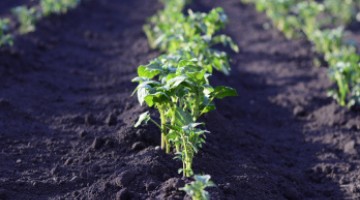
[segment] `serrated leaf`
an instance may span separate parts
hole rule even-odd
[[[201,112],[201,114],[205,114],[216,109],[215,105],[211,104],[206,106],[205,106]]]
[[[146,124],[150,119],[151,119],[148,111],[145,112],[141,114],[140,115],[138,120],[134,126],[135,128],[139,126],[144,123]]]
[[[151,107],[155,104],[160,104],[166,101],[167,99],[168,101],[168,97],[165,93],[161,92],[157,92],[153,94],[149,94],[144,97],[144,101],[146,102],[149,107]]]
[[[219,86],[214,89],[214,90],[211,94],[211,96],[218,99],[222,99],[226,97],[234,96],[238,96],[237,91],[235,89],[225,86]]]
[[[193,121],[192,117],[189,112],[184,111],[180,108],[176,108],[175,113],[176,124],[181,126],[192,123]]]
[[[170,89],[175,88],[185,81],[188,78],[184,75],[180,76],[177,76],[169,80],[168,79],[167,85],[169,88]]]
[[[162,68],[154,63],[152,63],[146,66],[143,65],[139,66],[137,72],[139,77],[147,78],[151,79],[157,75],[162,71]]]

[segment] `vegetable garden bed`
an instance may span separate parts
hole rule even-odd
[[[162,4],[145,0],[123,1],[111,0],[87,1],[63,15],[45,17],[38,22],[34,32],[16,37],[13,47],[0,47],[0,199],[190,199],[181,188],[192,180],[177,173],[182,163],[160,149],[160,130],[154,125],[149,123],[138,128],[133,127],[139,115],[148,109],[139,105],[137,98],[131,95],[136,86],[131,80],[137,76],[137,66],[146,64],[161,54],[158,50],[151,50],[142,28],[148,18],[162,8]],[[217,110],[200,117],[209,133],[202,148],[194,158],[193,169],[195,174],[209,174],[216,186],[207,188],[212,199],[353,199],[360,198],[360,157],[358,145],[360,141],[360,117],[358,112],[341,107],[326,94],[331,85],[325,67],[315,67],[312,60],[317,57],[306,39],[286,39],[282,33],[273,28],[265,29],[263,24],[270,22],[265,15],[256,12],[253,6],[243,4],[238,0],[217,1],[197,0],[187,6],[195,11],[207,12],[216,7],[222,7],[230,20],[223,32],[233,38],[239,47],[240,53],[229,51],[231,72],[229,76],[214,71],[210,81],[213,86],[224,85],[236,88],[238,96],[216,101]],[[157,121],[156,110],[150,110],[153,115]]]

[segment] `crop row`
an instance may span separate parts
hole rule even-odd
[[[16,18],[18,24],[19,24],[16,28],[16,32],[23,34],[34,31],[36,22],[44,17],[48,16],[52,14],[59,14],[66,13],[70,9],[75,7],[79,4],[81,0],[40,0],[40,5],[36,5],[32,7],[23,6],[19,6],[12,9],[12,17]],[[8,18],[0,18],[0,46],[7,45],[12,45],[14,36],[11,32],[10,28],[11,24],[11,20]]]
[[[324,60],[329,64],[329,76],[332,81],[336,83],[336,87],[329,90],[329,95],[337,100],[340,105],[351,107],[360,105],[360,57],[357,53],[357,49],[354,43],[344,38],[344,30],[343,26],[360,17],[359,12],[360,0],[348,0],[344,1],[336,0],[325,0],[321,2],[316,1],[294,0],[242,0],[247,3],[254,3],[258,11],[265,12],[277,28],[282,31],[287,38],[295,38],[304,35],[313,43],[316,51],[324,56]]]
[[[146,65],[140,65],[137,70],[138,76],[132,80],[139,83],[134,92],[137,93],[138,100],[141,105],[145,104],[149,107],[156,109],[159,114],[160,122],[152,118],[148,112],[141,114],[135,127],[150,121],[160,128],[161,134],[161,148],[167,153],[174,152],[176,158],[182,161],[182,167],[178,170],[185,177],[194,176],[195,181],[182,188],[194,199],[208,199],[208,193],[203,189],[213,185],[209,175],[194,175],[192,164],[195,155],[205,142],[205,134],[209,132],[204,129],[204,123],[199,121],[201,116],[215,109],[214,99],[224,99],[228,96],[237,96],[237,92],[232,88],[225,86],[214,87],[210,84],[209,79],[215,69],[227,75],[231,72],[228,55],[223,51],[218,50],[212,47],[218,44],[226,45],[237,53],[238,47],[229,36],[216,33],[226,26],[227,18],[222,8],[216,8],[207,13],[194,12],[190,9],[187,15],[183,14],[183,10],[186,4],[186,0],[168,0],[163,2],[165,8],[149,19],[149,23],[145,25],[144,29],[151,47],[161,50],[164,54],[152,60]]]

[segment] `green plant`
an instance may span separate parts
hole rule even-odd
[[[7,45],[12,45],[13,43],[13,37],[12,35],[8,33],[10,20],[7,18],[2,18],[4,19],[0,19],[0,46]]]
[[[227,17],[221,8],[216,8],[207,13],[200,13],[189,10],[187,16],[181,12],[187,1],[169,0],[164,2],[165,8],[150,19],[148,24],[143,27],[148,38],[150,46],[161,50],[167,53],[153,60],[147,65],[138,66],[138,76],[132,80],[139,83],[134,92],[137,94],[140,105],[145,104],[158,110],[160,119],[159,123],[152,119],[148,112],[141,114],[135,126],[151,121],[161,129],[161,147],[167,153],[174,149],[177,158],[182,161],[183,167],[179,170],[185,177],[193,176],[192,164],[194,156],[205,141],[207,131],[198,127],[204,124],[197,122],[203,114],[215,109],[214,99],[221,99],[227,96],[237,96],[236,90],[224,86],[212,87],[208,80],[214,69],[229,75],[230,68],[229,59],[226,53],[212,48],[216,44],[222,44],[237,52],[239,47],[226,35],[215,35],[227,23]]]
[[[323,3],[325,8],[325,12],[329,14],[327,15],[331,19],[330,23],[335,24],[347,24],[351,22],[351,20],[355,19],[356,13],[357,15],[356,9],[357,5],[359,6],[360,1],[356,0],[324,0]]]
[[[221,43],[230,47],[236,52],[238,52],[238,47],[227,35],[221,35],[215,36],[216,31],[217,31],[224,27],[228,19],[221,8],[213,9],[209,14],[201,13],[195,13],[190,10],[188,16],[186,16],[180,12],[173,12],[174,9],[170,7],[166,7],[164,11],[160,12],[150,19],[150,24],[143,26],[152,48],[157,48],[170,53],[174,53],[178,52],[183,55],[184,55],[191,51],[191,55],[188,54],[188,58],[197,58],[202,66],[210,65],[214,68],[226,74],[229,74],[230,68],[227,56],[225,52],[219,51],[211,48],[211,46]]]
[[[19,32],[23,34],[26,33],[31,32],[35,30],[35,24],[37,21],[41,16],[41,14],[34,8],[28,8],[25,6],[21,6],[14,8],[12,11],[15,15],[20,23]]]
[[[357,105],[360,105],[359,87],[360,81],[360,66],[359,68],[360,57],[357,53],[355,47],[344,42],[343,26],[348,23],[354,18],[360,5],[358,0],[347,0],[343,1],[337,0],[312,1],[298,0],[275,0],[271,1],[263,0],[242,0],[245,2],[255,3],[259,11],[266,12],[268,16],[278,28],[284,32],[286,36],[293,36],[296,31],[301,30],[310,41],[314,44],[316,51],[324,55],[325,60],[329,66],[329,78],[336,83],[336,87],[329,91],[329,95],[336,99],[340,105],[349,107]],[[296,22],[289,26],[289,30],[283,26],[278,26],[285,23],[294,16],[297,18]]]
[[[299,30],[301,26],[300,22],[295,14],[292,10],[294,9],[293,6],[297,1],[298,0],[244,0],[244,2],[249,3],[255,3],[256,7],[256,9],[260,12],[265,12],[267,16],[271,19],[275,27],[283,32],[286,37],[289,38],[298,37],[299,35]]]
[[[210,198],[209,194],[205,189],[208,187],[213,187],[216,185],[209,179],[211,178],[210,175],[195,175],[194,177],[194,181],[189,184],[186,184],[185,187],[179,189],[185,191],[192,199],[193,200],[209,200]]]
[[[65,13],[70,9],[76,7],[80,2],[80,0],[41,0],[40,3],[42,9],[43,15],[47,16],[54,13],[57,14]]]
[[[318,17],[320,13],[324,10],[324,6],[321,4],[314,1],[303,1],[296,4],[295,7],[296,12],[301,25],[300,27],[306,36],[311,40],[311,38],[315,31],[319,29],[322,25],[319,21]]]
[[[160,124],[157,124],[161,131],[161,146],[168,154],[172,146],[175,148],[177,155],[181,155],[183,162],[183,170],[184,176],[191,176],[192,172],[191,168],[193,156],[204,141],[201,138],[206,131],[195,129],[183,129],[190,125],[199,124],[195,123],[200,116],[216,108],[213,102],[215,98],[221,99],[227,96],[236,96],[237,94],[235,90],[231,88],[223,86],[219,86],[214,88],[209,84],[207,70],[200,66],[196,65],[196,60],[182,60],[181,57],[177,58],[164,56],[156,59],[146,66],[139,66],[138,71],[138,76],[132,81],[139,82],[138,86],[135,90],[137,93],[138,99],[141,105],[145,103],[150,107],[154,107],[158,110],[160,117]],[[140,117],[136,127],[143,121],[150,117]],[[199,138],[194,137],[199,135]]]

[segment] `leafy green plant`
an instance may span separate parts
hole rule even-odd
[[[35,30],[35,24],[37,21],[41,16],[41,14],[34,8],[28,8],[25,6],[21,6],[14,8],[12,11],[15,15],[20,23],[19,32],[23,34],[26,33],[31,32]]]
[[[351,22],[351,20],[355,19],[356,14],[357,14],[356,10],[357,4],[359,7],[359,1],[357,0],[324,0],[323,2],[325,9],[326,14],[327,13],[331,20],[330,23],[335,24],[347,24]]]
[[[329,66],[329,78],[336,83],[336,88],[329,90],[329,95],[336,99],[340,105],[349,107],[357,105],[360,105],[359,97],[360,71],[359,63],[360,57],[357,53],[355,47],[344,42],[343,25],[348,23],[354,18],[357,13],[356,11],[359,7],[359,0],[347,0],[343,1],[337,0],[312,1],[298,0],[276,0],[272,1],[262,0],[242,0],[245,2],[255,3],[259,11],[266,12],[268,16],[278,28],[284,32],[286,36],[293,36],[296,31],[301,30],[305,35],[314,45],[317,52],[324,54],[324,58]],[[288,19],[292,18],[296,16],[297,22],[292,24],[288,30],[278,24],[285,24]]]
[[[318,17],[320,13],[324,10],[324,6],[314,1],[303,1],[298,3],[297,3],[295,8],[297,12],[297,15],[301,25],[302,30],[305,34],[311,41],[311,38],[315,31],[319,29],[321,25],[321,24]]]
[[[286,37],[289,38],[298,37],[299,35],[299,30],[301,26],[301,25],[296,15],[292,12],[293,8],[293,5],[298,1],[296,0],[270,0],[272,1],[266,0],[244,0],[244,2],[249,3],[255,3],[256,7],[256,9],[260,12],[265,12],[267,16],[271,19],[275,27],[283,32]]]
[[[10,34],[8,32],[10,20],[6,18],[2,19],[0,19],[0,46],[7,45],[12,45],[13,43],[13,36]]]
[[[132,80],[139,83],[138,87],[134,90],[137,92],[139,102],[142,106],[145,102],[150,107],[154,107],[159,111],[160,117],[160,124],[158,125],[162,133],[161,146],[168,154],[172,145],[175,149],[177,154],[180,155],[184,163],[184,176],[190,176],[192,173],[191,168],[193,156],[199,148],[204,141],[200,139],[206,131],[202,131],[197,129],[183,129],[185,127],[195,123],[200,116],[216,108],[213,102],[215,98],[221,99],[227,96],[236,96],[237,94],[235,90],[231,88],[223,86],[219,86],[214,88],[209,84],[208,78],[210,75],[206,73],[206,69],[196,65],[196,60],[184,60],[172,57],[165,59],[166,56],[155,60],[146,66],[139,66],[138,71],[139,76]],[[146,117],[138,120],[149,119]],[[195,135],[200,137],[197,140]]]
[[[41,0],[40,3],[42,10],[44,16],[47,16],[54,13],[54,14],[58,14],[65,13],[70,9],[76,7],[80,2],[80,0]]]
[[[225,52],[219,51],[211,48],[211,46],[221,43],[230,47],[236,52],[238,52],[238,47],[227,35],[221,35],[215,36],[215,32],[223,28],[228,19],[221,8],[213,9],[209,14],[201,13],[195,13],[189,10],[189,15],[186,16],[180,12],[176,12],[168,5],[164,10],[150,19],[150,23],[144,26],[144,29],[149,41],[151,47],[160,49],[167,52],[176,54],[176,53],[184,55],[187,54],[188,59],[196,58],[200,62],[202,66],[210,66],[226,74],[229,74],[230,68],[227,56]]]
[[[187,16],[181,12],[187,1],[169,0],[164,2],[165,8],[149,20],[149,24],[144,26],[144,30],[148,38],[150,46],[162,50],[165,54],[153,60],[147,65],[138,66],[138,76],[132,80],[139,83],[134,92],[137,96],[140,104],[145,104],[158,110],[160,119],[159,123],[151,118],[148,112],[141,114],[135,126],[151,121],[161,129],[161,147],[168,154],[171,150],[175,151],[176,157],[182,161],[183,167],[179,170],[185,177],[193,176],[192,164],[194,156],[205,141],[206,130],[199,128],[203,123],[197,122],[202,115],[215,109],[214,99],[221,99],[227,96],[237,96],[236,90],[224,86],[212,87],[208,80],[214,69],[229,75],[230,68],[229,59],[226,53],[212,48],[216,44],[222,44],[229,47],[237,52],[239,47],[226,35],[216,35],[217,31],[224,27],[227,21],[227,17],[221,8],[214,9],[208,13],[200,13],[189,10]]]
[[[75,7],[79,4],[81,0],[41,0],[40,5],[41,9],[38,9],[37,6],[31,7],[29,8],[25,6],[19,6],[12,9],[12,13],[14,14],[17,19],[19,23],[19,33],[23,34],[31,32],[35,30],[35,26],[36,22],[45,16],[47,16],[54,13],[57,14],[65,13],[66,12],[70,9]]]
[[[209,194],[205,189],[208,187],[213,187],[216,185],[209,179],[211,178],[210,175],[195,175],[194,177],[194,181],[189,184],[186,184],[185,187],[179,189],[185,191],[192,199],[193,200],[209,200],[210,198]]]

